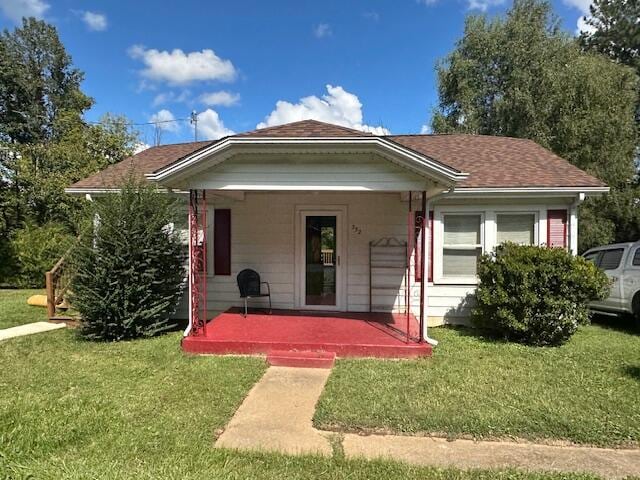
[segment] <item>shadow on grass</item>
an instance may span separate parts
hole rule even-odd
[[[640,366],[638,365],[625,365],[622,369],[622,370],[625,374],[639,382],[640,382]]]
[[[636,334],[640,333],[638,326],[632,317],[627,315],[615,316],[604,315],[596,313],[594,313],[591,318],[592,324],[608,329],[614,330],[630,334]]]
[[[455,325],[446,325],[438,328],[444,328],[451,331],[454,331],[462,337],[471,337],[483,343],[502,344],[508,343],[510,342],[497,332],[490,330],[471,326]]]

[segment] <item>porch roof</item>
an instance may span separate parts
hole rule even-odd
[[[493,190],[509,190],[514,191],[544,189],[593,192],[604,192],[608,190],[604,183],[530,140],[502,137],[454,134],[440,135],[400,135],[378,136],[344,127],[311,120],[305,120],[275,127],[270,127],[227,137],[217,140],[152,147],[72,185],[67,189],[67,193],[89,193],[116,189],[124,177],[130,174],[160,182],[182,168],[187,168],[213,151],[221,151],[231,146],[262,145],[281,146],[287,144],[337,146],[358,146],[373,145],[385,152],[401,155],[409,166],[431,170],[439,180],[455,185],[456,191]]]

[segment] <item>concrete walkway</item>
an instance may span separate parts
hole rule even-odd
[[[640,475],[640,450],[625,450],[568,446],[553,446],[527,443],[459,440],[450,441],[441,438],[382,435],[361,436],[348,433],[344,439],[343,446],[346,457],[383,458],[419,465],[442,467],[495,469],[515,468],[532,471],[548,471],[592,473],[610,479],[619,479],[634,475]]]
[[[266,450],[292,454],[306,453],[328,455],[332,455],[332,449],[328,438],[330,434],[325,434],[313,428],[312,422],[315,406],[330,373],[330,369],[283,367],[272,366],[268,368],[264,376],[252,389],[214,445],[220,447],[255,450]]]
[[[64,323],[52,323],[41,321],[8,328],[0,330],[0,341],[16,337],[45,332],[62,328],[66,326]]]
[[[512,468],[533,471],[552,471],[592,473],[609,479],[616,479],[640,475],[640,449],[626,450],[568,446],[555,446],[526,443],[461,440],[450,441],[440,438],[391,435],[368,435],[344,434],[341,448],[347,458],[382,458],[418,465],[467,469],[489,469]],[[324,432],[313,428],[312,422],[315,406],[331,370],[320,369],[281,367],[270,367],[260,381],[256,384],[216,442],[215,447],[282,452],[286,454],[313,453],[328,456],[332,454],[331,438],[338,442],[335,432]]]

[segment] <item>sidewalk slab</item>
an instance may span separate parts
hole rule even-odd
[[[45,332],[59,329],[67,327],[64,323],[52,323],[41,321],[4,329],[0,330],[0,341],[16,337]]]
[[[328,456],[332,455],[332,448],[327,435],[313,428],[312,419],[317,401],[330,373],[329,369],[270,366],[259,382],[255,385],[215,443],[215,447],[268,451],[274,451],[287,454],[318,454]]]
[[[346,458],[363,458],[370,459],[381,458],[404,462],[416,465],[433,466],[446,468],[451,467],[463,469],[495,469],[514,468],[531,471],[581,472],[596,474],[609,479],[620,479],[634,475],[640,475],[640,449],[629,450],[570,446],[556,446],[526,443],[461,440],[451,441],[441,438],[389,435],[366,435],[346,434],[342,443]]]

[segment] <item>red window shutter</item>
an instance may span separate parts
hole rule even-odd
[[[422,273],[421,268],[422,254],[421,229],[417,219],[422,216],[422,212],[418,210],[415,214],[415,237],[415,243],[414,247],[415,255],[415,281],[418,282],[422,281]],[[428,221],[425,244],[428,245],[428,255],[426,267],[429,282],[433,280],[433,238],[432,234],[433,228],[433,211],[430,211]]]
[[[567,210],[547,210],[547,245],[550,247],[556,247],[567,248]]]
[[[214,275],[231,275],[231,209],[214,209]]]

